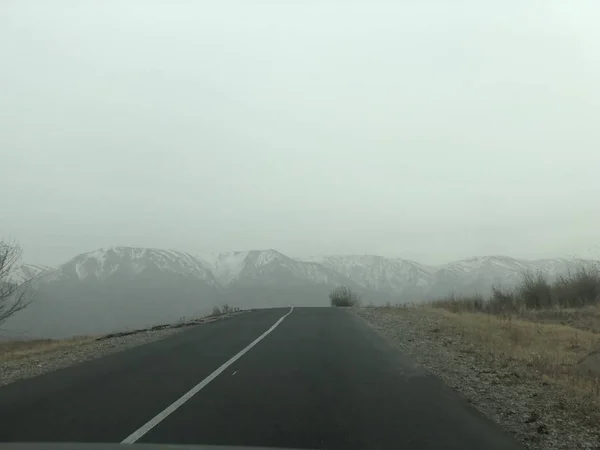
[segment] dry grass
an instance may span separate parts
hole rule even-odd
[[[432,306],[446,309],[451,312],[483,312],[497,314],[513,314],[531,310],[574,309],[581,309],[600,305],[600,264],[594,264],[586,267],[582,266],[576,271],[560,276],[554,282],[549,282],[543,273],[524,273],[520,284],[512,288],[508,289],[497,286],[493,287],[491,297],[485,298],[479,295],[471,296],[459,296],[452,294],[444,298],[432,301]]]
[[[216,321],[216,314],[219,319],[242,313],[249,312],[250,310],[241,311],[239,307],[231,307],[225,304],[222,310],[217,307],[218,313],[207,316],[202,316],[195,318],[189,319],[185,317],[180,318],[175,324],[170,324],[158,325],[148,328],[108,334],[103,336],[79,336],[67,339],[57,340],[48,339],[32,340],[10,341],[0,341],[0,362],[17,360],[38,355],[43,355],[58,351],[81,346],[99,340],[107,339],[142,333],[146,333],[171,328],[175,329]]]
[[[592,362],[600,367],[599,354],[593,351],[600,340],[600,335],[560,324],[537,323],[513,317],[475,312],[452,313],[445,309],[428,306],[366,308],[357,311],[422,366],[441,379],[454,390],[465,396],[471,404],[493,420],[502,425],[528,448],[539,450],[599,449],[600,405],[599,383],[595,375],[578,370],[588,365],[589,357],[583,365],[578,362],[592,350]]]
[[[600,334],[600,305],[591,305],[579,308],[560,308],[560,307],[538,310],[531,310],[523,311],[521,315],[524,319],[536,322],[557,324],[566,325],[583,330],[589,331]]]
[[[28,357],[50,353],[56,351],[83,345],[94,341],[96,338],[88,337],[76,337],[71,339],[59,340],[41,340],[19,341],[14,341],[0,342],[0,362],[20,359]]]
[[[598,348],[600,341],[600,335],[593,332],[558,323],[543,323],[526,320],[509,315],[504,316],[469,312],[455,313],[439,308],[430,308],[426,310],[440,316],[440,331],[459,339],[465,351],[477,353],[500,364],[515,364],[524,370],[531,372],[549,382],[557,383],[574,395],[573,399],[581,402],[581,406],[599,406],[600,398],[600,385],[599,374],[582,369],[578,363],[589,354]]]

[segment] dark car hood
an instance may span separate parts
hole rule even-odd
[[[64,443],[35,443],[0,443],[0,450],[124,450],[128,448],[131,450],[229,450],[295,450],[293,449],[288,449],[269,447],[224,446],[210,445],[186,445],[164,444],[135,444],[101,443],[74,443],[70,442]]]

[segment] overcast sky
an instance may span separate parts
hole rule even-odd
[[[479,0],[309,1],[179,1],[155,0],[53,1],[3,0],[0,6],[0,236],[20,241],[27,262],[56,265],[79,253],[113,245],[135,245],[198,252],[275,248],[289,254],[372,253],[434,263],[485,254],[537,257],[583,255],[600,244],[600,29],[598,0],[483,2]]]

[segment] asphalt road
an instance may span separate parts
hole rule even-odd
[[[423,372],[364,321],[349,310],[326,308],[296,308],[280,322],[290,308],[257,311],[214,323],[202,325],[160,341],[0,388],[0,441],[57,442],[122,442],[138,430],[137,442],[149,443],[235,445],[336,450],[417,449],[501,450],[522,449],[510,437],[437,379]],[[245,350],[238,360],[231,362],[232,357]],[[188,392],[179,405],[172,405]],[[151,429],[147,425],[153,418],[155,422]],[[219,366],[223,372],[214,376]]]

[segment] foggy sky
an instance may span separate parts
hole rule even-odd
[[[580,255],[600,244],[600,30],[598,1],[510,1],[491,3],[478,1],[241,1],[52,1],[4,0],[0,6],[0,236],[18,239],[24,248],[26,262],[56,265],[79,253],[113,245],[133,245],[203,252],[272,248],[297,256],[336,253],[371,253],[436,263],[477,255],[500,254],[529,258]]]

